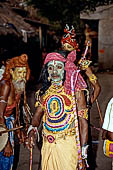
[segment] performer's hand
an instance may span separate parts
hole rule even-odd
[[[103,129],[102,134],[102,139],[104,140],[108,138],[106,136],[107,132],[107,131]]]
[[[86,166],[85,160],[83,158],[82,160],[82,169],[81,170],[85,170],[87,169]],[[80,170],[80,169],[78,164],[77,166],[77,170]]]
[[[103,140],[107,139],[111,141],[113,141],[113,132],[108,131],[104,129],[103,128],[102,137]]]
[[[13,154],[13,150],[11,145],[9,141],[8,141],[7,145],[5,147],[4,152],[4,156],[9,157]]]
[[[83,167],[82,170],[86,170],[86,164],[85,159],[82,159],[82,163]]]
[[[26,141],[26,145],[28,149],[32,148],[35,144],[35,141],[34,143],[36,136],[33,130],[32,129],[29,133],[28,138]]]
[[[19,130],[17,130],[17,134],[19,141],[20,145],[21,144],[25,142],[25,135],[23,130],[22,132],[19,128]]]

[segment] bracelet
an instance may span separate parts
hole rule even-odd
[[[87,161],[87,154],[88,146],[90,146],[86,144],[82,146],[82,159],[84,159],[87,167],[88,169],[89,165]]]
[[[82,159],[87,159],[87,154],[88,146],[90,146],[86,144],[82,146]]]
[[[37,139],[39,143],[40,138],[39,133],[37,127],[32,127],[34,126],[30,125],[27,132],[27,135],[29,135],[29,133],[32,129],[35,135],[37,135]]]

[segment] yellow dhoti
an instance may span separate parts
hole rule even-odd
[[[75,170],[77,169],[77,165],[78,155],[77,148],[76,144],[75,135],[70,135],[72,136],[65,135],[67,136],[57,139],[55,139],[55,141],[51,143],[49,143],[47,139],[43,138],[42,155],[42,170]]]

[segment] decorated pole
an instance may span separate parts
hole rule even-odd
[[[85,59],[88,49],[90,42],[91,41],[88,41],[86,47],[83,57],[83,59]]]
[[[78,67],[80,67],[84,61],[85,59],[86,61],[86,56],[90,42],[91,41],[88,41],[83,55],[80,60],[79,63],[80,66]],[[79,68],[79,69],[80,69],[81,68]]]
[[[75,94],[75,88],[74,90],[78,77],[78,73],[79,75],[80,70],[77,70],[77,75],[76,78],[75,82],[73,82],[73,78],[75,73],[76,73],[76,71],[73,72],[71,78],[71,85],[72,99],[73,109],[75,120],[75,125],[76,129],[75,127],[76,133],[76,138],[78,153],[78,169],[76,170],[80,169],[78,170],[82,170],[82,165],[83,167],[82,162],[81,148],[80,143],[80,137],[78,124],[77,111],[76,101]]]
[[[32,153],[33,149],[31,146],[30,151],[30,170],[32,170],[32,159],[33,151]]]

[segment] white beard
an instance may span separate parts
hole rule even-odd
[[[26,84],[25,80],[20,80],[22,81],[18,80],[16,81],[14,80],[12,81],[15,89],[16,94],[22,94],[24,92],[25,86],[25,82]]]

